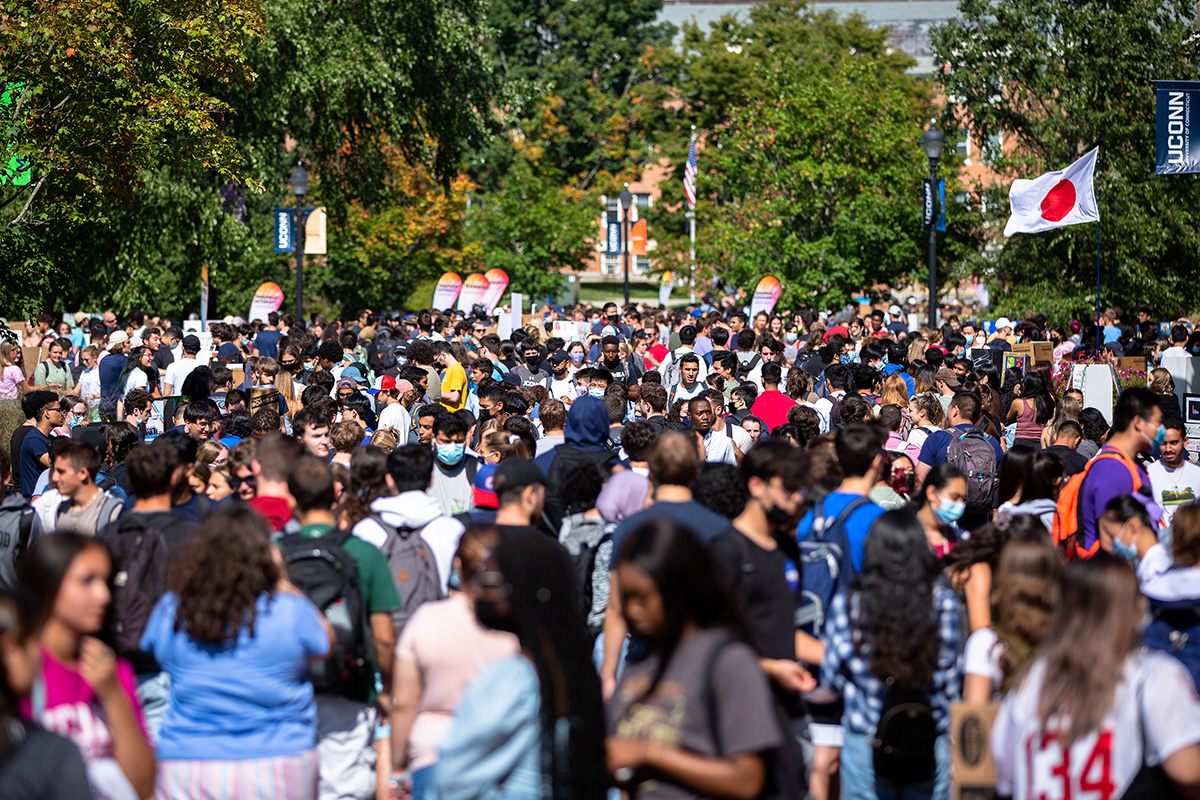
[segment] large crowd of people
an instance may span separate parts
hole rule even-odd
[[[144,313],[38,317],[0,343],[0,398],[19,403],[24,420],[0,454],[0,798],[363,800],[584,800],[588,798],[949,798],[955,777],[949,737],[956,704],[997,708],[990,738],[998,796],[1022,798],[1200,797],[1200,467],[1193,463],[1169,359],[1200,354],[1200,332],[1181,319],[1164,339],[1150,309],[1058,325],[1032,312],[1019,321],[946,313],[941,328],[917,327],[905,307],[750,316],[731,298],[710,298],[682,308],[548,305],[521,328],[481,311],[362,312],[349,319],[226,319],[203,330]],[[1092,408],[1069,366],[1144,357],[1145,379]],[[33,346],[45,360],[22,363]]]

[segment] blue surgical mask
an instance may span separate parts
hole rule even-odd
[[[454,590],[459,590],[462,586],[462,582],[460,574],[457,568],[453,568],[447,583],[449,589]]]
[[[934,511],[935,516],[944,524],[949,525],[955,523],[964,515],[966,506],[964,501],[954,501],[943,498],[939,495],[940,505]]]
[[[85,418],[83,417],[73,417],[68,420],[68,428],[74,428],[83,423]]]
[[[1147,441],[1150,446],[1150,456],[1153,458],[1158,458],[1160,454],[1162,445],[1165,444],[1166,434],[1166,429],[1164,425],[1160,425],[1157,430],[1153,440],[1142,435]]]
[[[839,362],[844,365],[847,365],[853,363],[855,357],[851,354],[844,354],[839,357]]]
[[[582,363],[584,358],[584,354],[580,353],[570,353],[569,356],[571,360],[575,363]]]
[[[1125,544],[1120,538],[1128,524],[1126,523],[1118,534],[1113,540],[1112,545],[1112,551],[1114,556],[1127,562],[1136,568],[1140,559],[1135,546],[1132,544]]]
[[[303,371],[308,372],[312,372],[315,368],[315,364],[312,362],[305,362],[303,365]]]
[[[578,397],[585,397],[588,393],[588,387],[580,385],[576,387],[576,393]]]
[[[465,444],[461,442],[456,443],[437,444],[436,449],[437,459],[443,464],[447,466],[454,466],[461,462],[464,456],[465,450]]]
[[[785,340],[789,343],[795,343],[798,339],[798,334],[794,332],[789,332],[785,334]]]
[[[589,396],[599,399],[603,399],[605,395],[605,389],[595,388],[589,388],[588,392]]]

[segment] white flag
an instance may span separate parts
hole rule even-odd
[[[1097,147],[1063,170],[1047,173],[1031,180],[1023,179],[1015,180],[1010,189],[1011,216],[1004,230],[1005,238],[1019,232],[1033,233],[1065,226],[1098,221],[1099,217],[1094,194],[1094,172],[1098,151]]]

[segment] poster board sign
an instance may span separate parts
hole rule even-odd
[[[174,427],[174,416],[178,407],[187,402],[188,398],[184,396],[171,396],[152,399],[149,418],[146,422],[146,430],[145,441],[149,442],[165,431]]]
[[[1025,353],[1031,356],[1032,363],[1045,362],[1053,363],[1053,346],[1051,342],[1047,341],[1036,341],[1034,342],[1025,342],[1012,345],[1012,352],[1017,353]]]
[[[1084,407],[1093,407],[1100,411],[1108,424],[1112,425],[1113,405],[1113,389],[1116,384],[1115,372],[1112,366],[1107,364],[1077,364],[1072,367],[1070,388],[1082,391],[1084,396]]]
[[[1010,370],[1018,370],[1024,375],[1028,370],[1032,362],[1032,357],[1029,353],[1009,352],[1000,351],[1003,353],[1002,368],[1002,381],[1006,379]]]
[[[37,367],[40,363],[48,358],[49,354],[49,348],[29,347],[21,347],[22,359],[22,366],[27,379],[32,377]]]
[[[967,351],[967,358],[975,367],[984,366],[989,366],[1000,371],[1003,367],[1003,352],[994,348],[985,347],[983,348],[972,348]]]
[[[587,335],[590,331],[586,323],[582,323],[572,320],[557,320],[552,323],[551,335],[563,339],[564,343],[568,344],[574,341],[584,341]]]
[[[974,704],[956,703],[950,708],[950,736],[953,764],[951,797],[955,800],[992,800],[995,796],[995,787],[997,776],[996,766],[990,750],[990,732],[999,708],[999,703]]]

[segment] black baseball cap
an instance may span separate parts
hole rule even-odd
[[[540,468],[532,460],[517,458],[509,458],[500,462],[496,469],[493,481],[493,487],[497,495],[512,490],[518,490],[530,485],[546,485],[546,480]]]

